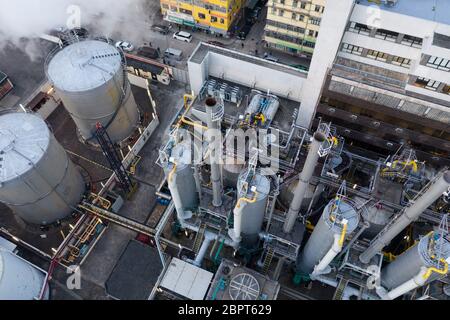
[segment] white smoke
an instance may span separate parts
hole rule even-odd
[[[42,34],[47,33],[51,30],[60,27],[70,28],[77,27],[86,27],[92,32],[92,27],[98,35],[112,36],[113,34],[126,36],[128,41],[142,41],[146,35],[144,25],[153,14],[157,7],[153,6],[159,0],[0,0],[0,52],[8,45],[22,46],[25,39],[37,38]],[[28,47],[23,50],[31,56],[38,51]],[[137,27],[136,23],[142,23],[142,28]]]

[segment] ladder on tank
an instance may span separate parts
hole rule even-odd
[[[344,291],[347,286],[348,282],[348,279],[341,277],[338,285],[333,296],[332,300],[342,300],[343,295]]]
[[[103,152],[109,163],[111,168],[114,172],[123,191],[128,194],[132,192],[133,188],[133,184],[129,176],[127,171],[123,165],[118,153],[105,128],[99,123],[97,123],[96,126],[95,136]]]

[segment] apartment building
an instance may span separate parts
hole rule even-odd
[[[161,10],[165,20],[174,23],[204,30],[216,34],[226,35],[233,31],[242,15],[242,8],[245,0],[160,0]]]
[[[333,122],[339,133],[355,145],[371,146],[381,153],[392,154],[405,144],[411,145],[429,161],[450,156],[450,1],[397,0],[393,1],[366,1],[341,0],[328,2],[322,19],[321,32],[317,41],[307,81],[304,85],[298,123],[302,125],[316,125],[320,119]]]
[[[267,18],[264,39],[267,43],[269,47],[276,49],[295,55],[308,56],[312,55],[319,32],[321,22],[321,18],[324,11],[326,0],[268,0],[268,4]]]

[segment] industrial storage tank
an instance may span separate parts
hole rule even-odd
[[[38,269],[34,266],[11,252],[0,247],[0,300],[33,300],[39,298],[45,281],[45,273]],[[47,300],[49,296],[49,290],[47,290],[43,298]]]
[[[349,200],[339,199],[333,199],[325,208],[311,235],[301,253],[298,257],[297,266],[297,272],[308,275],[312,273],[314,267],[327,253],[332,248],[336,233],[339,235],[343,232],[343,225],[336,222],[336,217],[339,213],[340,218],[347,220],[347,224],[346,235],[350,234],[357,228],[360,219],[359,215],[354,206]]]
[[[299,181],[298,182],[298,178],[286,185],[280,190],[280,194],[278,198],[283,205],[288,209],[294,197],[294,193]],[[302,204],[302,208],[300,209],[307,209],[313,197],[314,193],[316,187],[312,184],[308,184]],[[315,200],[317,200],[317,196]]]
[[[164,170],[168,182],[168,186],[178,214],[178,218],[189,218],[189,212],[193,212],[198,207],[199,201],[199,196],[197,190],[191,156],[191,145],[187,142],[177,143],[170,151],[169,160],[165,165]]]
[[[431,232],[425,236],[417,243],[408,249],[382,270],[381,275],[381,283],[384,288],[391,290],[395,288],[418,275],[422,267],[431,268],[442,269],[442,262],[439,262],[438,258],[439,254],[436,251],[441,250],[441,258],[445,260],[450,257],[450,244],[448,236],[443,238],[443,242],[439,243],[436,241],[440,238],[440,234],[436,232]],[[427,281],[427,282],[431,282],[440,276],[434,271]]]
[[[363,219],[369,223],[369,228],[365,229],[361,236],[362,237],[370,240],[374,238],[386,225],[390,221],[392,216],[395,215],[393,211],[379,204],[375,204],[366,208],[368,210],[362,210],[361,213]]]
[[[266,208],[270,191],[270,180],[265,176],[259,173],[256,173],[249,178],[247,174],[248,170],[244,170],[239,177],[237,187],[238,196],[242,197],[245,192],[243,192],[243,187],[248,183],[247,189],[249,194],[254,193],[252,190],[256,191],[256,197],[255,201],[247,202],[242,207],[241,213],[239,214],[242,242],[241,244],[245,247],[252,247],[257,241],[263,225]],[[236,214],[234,217],[234,223],[236,226]]]
[[[234,188],[237,184],[239,176],[243,169],[244,169],[245,165],[242,160],[240,160],[231,156],[227,156],[225,159],[225,163],[223,164],[222,171],[223,179],[223,183],[225,187],[232,187]]]
[[[119,142],[129,137],[137,126],[139,118],[138,110],[127,75],[125,59],[120,51],[112,45],[102,41],[87,40],[74,43],[50,55],[46,63],[46,71],[48,79],[53,85],[64,105],[74,121],[83,139],[92,140],[96,125],[99,121],[107,131],[113,142]]]
[[[76,206],[83,196],[85,189],[85,184],[81,175],[72,162],[63,148],[56,140],[43,119],[34,114],[26,113],[7,113],[0,115],[0,201],[6,204],[19,216],[28,223],[44,225],[49,224],[64,218],[72,212],[72,207]]]

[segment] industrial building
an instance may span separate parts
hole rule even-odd
[[[315,44],[317,40],[321,22],[321,18],[325,8],[326,0],[301,1],[295,0],[270,0],[267,4],[268,8],[264,39],[269,47],[295,55],[311,57],[314,51]]]
[[[0,99],[1,99],[7,95],[13,88],[13,84],[12,83],[6,74],[0,71]]]
[[[161,6],[161,11],[165,20],[173,23],[206,31],[214,34],[218,34],[226,36],[231,31],[235,31],[234,29],[242,16],[242,11],[245,0],[227,0],[223,1],[217,0],[198,1],[190,0],[160,0]]]
[[[401,92],[387,87],[387,82],[365,83],[372,79],[361,71],[381,72],[391,64],[377,60],[371,65],[366,51],[359,63],[341,51],[350,42],[358,15],[365,13],[369,2],[340,1],[327,2],[310,72],[201,42],[187,61],[189,83],[167,82],[152,76],[154,68],[144,59],[137,60],[105,42],[88,39],[74,39],[50,54],[44,66],[51,90],[45,91],[58,106],[34,112],[24,106],[0,113],[0,299],[229,300],[446,300],[450,299],[450,238],[448,224],[450,209],[450,174],[448,153],[441,152],[449,140],[443,133],[440,145],[432,146],[421,134],[436,139],[430,131],[422,132],[419,123],[441,111],[445,116],[445,95],[435,91],[412,91],[407,83]],[[413,122],[414,141],[397,140],[403,133],[384,135],[385,148],[375,136],[382,135],[387,116]],[[382,90],[383,97],[373,94],[373,117],[380,124],[370,132],[361,115],[341,119],[339,110],[357,112],[372,105],[363,101],[361,90]],[[435,21],[428,30],[424,18],[422,32],[429,32],[435,38],[424,37],[430,47],[413,48],[443,54],[448,25]],[[398,1],[395,7],[380,4],[381,19],[413,14]],[[65,284],[69,274],[81,269],[81,289],[71,290]],[[426,105],[431,110],[414,119],[414,102]],[[380,106],[394,98],[400,99],[392,115]],[[417,70],[400,66],[411,79],[427,66],[417,63]],[[393,48],[402,49],[405,31],[390,43]],[[160,65],[159,74],[175,75],[173,67]],[[431,68],[430,77],[448,71]],[[346,57],[354,71],[342,67]],[[344,36],[322,37],[323,31]],[[377,39],[375,30],[365,37]]]

